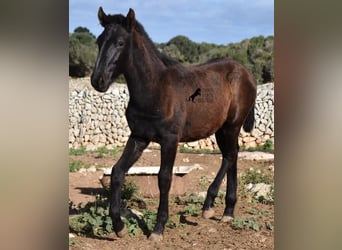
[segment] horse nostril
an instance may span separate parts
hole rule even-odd
[[[101,86],[104,82],[103,78],[101,76],[99,79],[99,83]]]

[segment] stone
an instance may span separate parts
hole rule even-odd
[[[270,184],[260,183],[253,184],[249,183],[250,184],[245,185],[246,189],[255,194],[255,196],[257,199],[261,197],[264,197],[266,200],[269,196],[269,194],[271,190],[271,186]]]
[[[199,146],[198,143],[198,141],[193,141],[195,142],[189,142],[187,143],[189,147],[194,147],[194,148]]]
[[[183,158],[182,161],[186,163],[190,162],[189,158],[187,157],[185,158]]]
[[[82,167],[83,168],[80,168],[78,172],[81,173],[86,173],[87,171],[87,169]]]
[[[73,135],[69,135],[69,143],[73,143],[75,141],[75,137]]]
[[[97,170],[95,166],[92,166],[88,168],[87,171],[88,172],[93,172],[93,173],[97,171]]]
[[[96,150],[97,147],[96,146],[92,144],[88,144],[86,147],[87,152],[88,151],[92,151]]]
[[[91,110],[91,104],[90,103],[86,103],[85,106],[85,110]]]
[[[99,142],[99,135],[95,135],[91,138],[91,142],[95,145]]]
[[[125,117],[125,111],[128,104],[129,97],[129,93],[126,85],[118,84],[113,84],[106,93],[100,93],[94,90],[90,84],[90,77],[75,79],[69,79],[69,146],[87,146],[86,142],[95,147],[102,145],[112,144],[125,145],[127,138],[131,132],[127,125],[127,121]],[[242,128],[239,138],[239,144],[244,145],[253,146],[262,145],[268,138],[274,141],[274,83],[258,85],[257,97],[255,107],[255,129],[250,133],[246,133]],[[184,144],[184,147],[199,149],[218,149],[215,135],[209,137],[195,142]],[[255,138],[244,142],[242,138],[251,136]],[[80,119],[82,115],[85,119]],[[87,126],[80,127],[82,124]]]

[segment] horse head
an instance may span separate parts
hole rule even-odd
[[[97,39],[97,43],[99,51],[97,59],[91,77],[91,84],[98,92],[106,92],[111,84],[112,84],[119,75],[123,73],[123,66],[125,62],[130,44],[130,39],[136,23],[134,10],[130,9],[126,17],[122,15],[106,15],[100,6],[98,13],[98,18],[104,29]]]

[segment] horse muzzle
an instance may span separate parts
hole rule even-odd
[[[108,90],[109,86],[109,84],[106,84],[102,76],[97,76],[93,73],[91,76],[91,84],[94,88],[96,91],[101,92],[106,92]]]

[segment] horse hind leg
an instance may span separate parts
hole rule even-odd
[[[203,213],[202,214],[203,218],[210,218],[214,216],[214,201],[218,193],[219,188],[225,175],[227,175],[226,207],[224,212],[224,216],[222,217],[222,221],[228,221],[233,217],[233,213],[236,202],[237,178],[237,164],[238,142],[239,128],[235,127],[225,127],[216,132],[215,134],[218,145],[222,153],[222,161],[221,166],[212,184],[209,186],[206,198],[202,209]]]
[[[202,210],[203,210],[202,217],[207,219],[213,217],[215,213],[213,208],[214,206],[214,201],[218,193],[219,188],[224,177],[227,171],[227,161],[225,157],[222,157],[222,161],[221,166],[213,182],[209,187],[207,193],[207,194]],[[225,132],[222,128],[215,133],[216,140],[220,150],[221,150],[222,156],[227,151],[227,147],[225,139]]]

